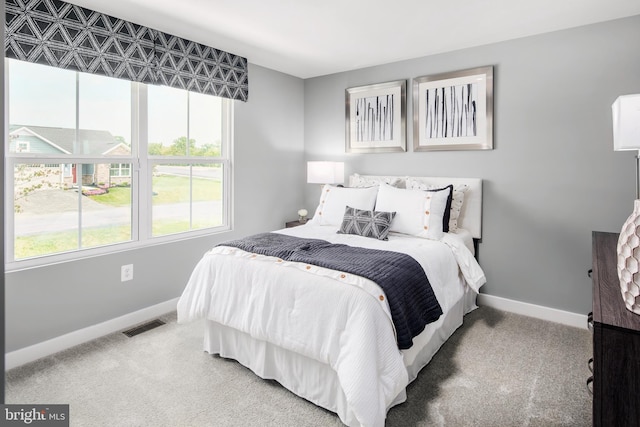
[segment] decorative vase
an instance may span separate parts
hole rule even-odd
[[[626,308],[632,312],[640,315],[640,199],[634,201],[634,209],[632,213],[624,223],[618,239],[617,252],[617,269],[622,295]]]

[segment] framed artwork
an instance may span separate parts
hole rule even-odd
[[[493,149],[493,66],[470,69],[421,77],[413,78],[414,151],[447,150],[484,150]]]
[[[400,152],[406,151],[406,80],[399,80],[385,83],[349,88],[345,90],[346,104],[346,152],[353,153]]]

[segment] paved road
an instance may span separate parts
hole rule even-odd
[[[15,236],[21,236],[35,234],[41,234],[54,231],[74,230],[78,228],[78,211],[35,213],[15,214]],[[131,209],[127,207],[112,208],[89,210],[83,210],[82,222],[83,228],[118,226],[131,224]],[[155,205],[152,215],[154,219],[171,220],[187,220],[189,216],[189,203]],[[221,219],[222,211],[222,202],[218,201],[193,202],[193,211],[194,221],[198,218],[206,218],[212,215],[217,219]]]
[[[220,180],[222,177],[222,168],[208,167],[203,167],[193,166],[193,176],[195,177],[209,179]],[[160,165],[156,165],[156,174],[160,174],[182,176],[189,176],[189,168],[184,166]]]

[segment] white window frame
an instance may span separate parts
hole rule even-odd
[[[67,156],[24,153],[9,153],[9,144],[4,144],[5,158],[5,271],[14,271],[113,253],[122,251],[189,239],[231,231],[233,226],[233,184],[232,180],[233,148],[233,100],[222,98],[222,138],[221,156],[217,158],[189,157],[180,157],[178,161],[204,164],[221,164],[223,169],[222,203],[223,207],[223,224],[218,226],[153,237],[151,217],[152,185],[152,164],[175,163],[177,158],[148,156],[147,123],[147,84],[132,82],[131,86],[132,118],[132,128],[131,155],[92,156],[75,154]],[[14,168],[19,163],[61,164],[59,165],[86,163],[100,164],[131,163],[132,199],[132,241],[110,244],[98,247],[77,249],[67,252],[44,255],[28,259],[14,260]],[[9,59],[4,60],[5,73],[5,106],[9,98],[9,80],[10,72]],[[9,141],[9,109],[5,107],[5,141]]]
[[[127,164],[131,165],[129,164],[131,163],[118,163],[112,162],[109,167],[110,171],[110,176],[119,177],[131,177],[131,166],[127,167],[128,172],[129,173],[125,175],[123,173],[122,175],[123,165]],[[111,166],[115,164],[119,166],[117,167],[118,173],[118,175],[111,175],[111,169],[117,169]]]

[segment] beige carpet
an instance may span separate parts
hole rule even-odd
[[[6,403],[70,403],[71,426],[165,426],[169,427],[232,426],[341,426],[337,416],[293,395],[275,382],[262,380],[236,362],[210,356],[202,351],[202,323],[177,325],[173,314],[163,318],[167,324],[132,338],[119,334],[114,334],[12,370],[6,373]],[[388,413],[386,426],[591,426],[591,398],[584,385],[589,374],[586,363],[591,354],[591,337],[588,331],[555,324],[486,308],[481,308],[466,316],[465,323],[450,339],[409,387],[407,402],[393,408]]]

